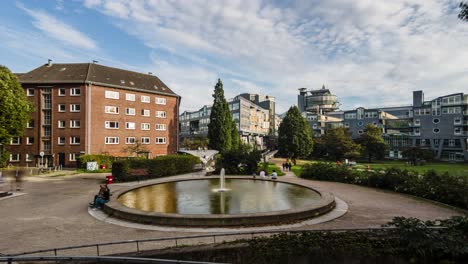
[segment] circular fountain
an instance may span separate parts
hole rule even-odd
[[[104,211],[110,215],[115,217],[140,223],[148,224],[178,226],[203,226],[207,227],[216,226],[242,226],[275,224],[293,222],[317,216],[328,212],[333,209],[335,205],[334,196],[329,193],[319,192],[306,186],[275,180],[258,180],[241,177],[225,177],[223,172],[220,177],[191,178],[172,180],[161,180],[155,183],[137,187],[128,188],[119,191],[113,196],[117,198],[105,205]]]

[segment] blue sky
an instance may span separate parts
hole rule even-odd
[[[251,0],[160,1],[142,0],[25,0],[21,1],[0,1],[0,62],[15,72],[27,72],[51,59],[55,62],[90,62],[95,59],[101,64],[142,72],[152,72],[183,97],[181,110],[196,110],[205,104],[211,104],[213,88],[218,77],[223,80],[226,98],[245,92],[268,94],[276,97],[278,114],[297,102],[298,87],[319,89],[323,83],[339,97],[342,110],[359,106],[370,107],[382,105],[394,105],[411,104],[412,90],[424,90],[427,98],[458,92],[468,92],[468,23],[457,20],[459,1],[445,0],[394,0],[390,1],[348,0],[263,1]]]

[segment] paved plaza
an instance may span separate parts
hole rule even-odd
[[[170,229],[147,230],[111,224],[100,220],[88,213],[88,204],[96,193],[106,174],[71,174],[67,176],[35,176],[26,178],[19,195],[11,198],[0,198],[0,254],[8,254],[36,250],[85,244],[100,243],[113,241],[189,235],[198,234],[189,229],[181,229],[177,231]],[[463,213],[448,207],[409,196],[381,190],[340,183],[314,181],[299,179],[288,172],[281,180],[292,182],[298,182],[322,191],[332,192],[349,206],[347,213],[336,219],[318,224],[304,225],[291,229],[314,229],[359,228],[377,227],[386,223],[396,216],[415,217],[425,220],[432,219],[442,219]],[[111,192],[132,184],[136,185],[140,183],[110,184]],[[204,177],[199,174],[187,174],[179,177]],[[2,188],[9,189],[8,184]]]

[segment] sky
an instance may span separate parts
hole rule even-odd
[[[0,1],[0,64],[7,66],[14,72],[27,72],[51,60],[56,63],[89,62],[95,60],[104,65],[145,73],[152,72],[182,97],[181,111],[194,111],[213,101],[212,94],[218,78],[222,80],[227,99],[244,92],[266,94],[275,97],[278,115],[297,103],[298,88],[320,89],[324,85],[337,95],[342,109],[352,109],[360,106],[367,107],[409,105],[412,101],[412,90],[423,90],[427,99],[458,92],[468,93],[468,23],[457,19],[459,0],[401,0],[383,1],[361,0],[305,0],[301,1],[219,0],[186,1],[164,0],[20,0],[16,1]]]

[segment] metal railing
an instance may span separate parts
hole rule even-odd
[[[78,263],[83,262],[90,263],[90,261],[95,261],[98,263],[145,263],[168,264],[178,263],[183,264],[221,264],[223,263],[191,261],[175,260],[163,259],[145,258],[125,257],[93,256],[95,257],[79,256],[75,256],[59,257],[53,256],[55,257],[0,257],[0,263],[11,263],[26,262],[30,263],[31,261],[38,262],[46,262],[54,261]]]
[[[11,257],[32,255],[42,253],[53,253],[54,256],[59,256],[59,252],[69,250],[88,248],[95,248],[96,256],[100,256],[102,248],[106,246],[111,246],[127,244],[134,244],[134,251],[124,253],[129,254],[142,252],[141,247],[141,243],[152,242],[170,241],[172,245],[168,245],[164,248],[168,248],[172,246],[181,246],[180,241],[185,240],[205,238],[209,238],[208,243],[217,243],[225,241],[220,238],[224,238],[238,236],[248,237],[248,239],[252,239],[256,236],[271,234],[279,234],[284,233],[291,234],[295,233],[326,232],[383,232],[381,231],[396,229],[395,227],[381,227],[379,228],[347,229],[335,229],[313,230],[278,230],[247,232],[218,233],[214,234],[209,234],[186,236],[167,237],[136,240],[127,240],[93,244],[87,244],[75,246],[55,248],[18,253],[17,254],[3,255],[6,257]],[[199,245],[201,241],[197,241],[192,245]],[[432,229],[441,229],[441,227],[429,227]]]

